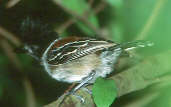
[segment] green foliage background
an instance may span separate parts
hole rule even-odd
[[[40,63],[36,61],[31,57],[25,54],[14,53],[21,64],[22,72],[19,72],[16,66],[5,51],[2,44],[3,40],[7,40],[9,45],[15,50],[17,46],[8,38],[2,32],[1,28],[3,28],[10,32],[20,39],[20,29],[15,25],[19,25],[24,18],[28,16],[33,16],[48,24],[53,26],[54,30],[58,32],[60,36],[64,37],[72,35],[95,37],[102,37],[120,43],[128,41],[141,40],[153,41],[154,45],[153,47],[142,48],[133,53],[134,57],[123,61],[124,69],[121,65],[117,72],[128,72],[140,70],[142,74],[135,74],[130,81],[136,84],[131,88],[133,91],[117,98],[115,102],[110,106],[143,107],[164,107],[170,107],[171,92],[170,91],[171,85],[170,81],[171,69],[170,65],[171,61],[171,52],[170,48],[171,38],[171,17],[170,10],[171,0],[96,0],[21,0],[13,6],[7,8],[8,0],[0,1],[0,53],[0,103],[2,103],[3,107],[11,106],[22,107],[29,105],[27,99],[29,99],[23,83],[26,77],[30,85],[26,85],[32,87],[30,93],[35,93],[30,98],[36,98],[36,106],[40,106],[45,105],[55,100],[68,88],[68,84],[61,83],[56,81],[47,75]],[[136,87],[144,86],[146,81],[150,81],[147,86],[140,90]],[[138,79],[143,76],[145,81],[141,83],[135,83],[140,80]],[[153,80],[159,80],[157,83],[153,84]],[[124,84],[125,87],[129,87],[129,84]],[[95,10],[99,8],[99,11]]]

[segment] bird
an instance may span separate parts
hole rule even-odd
[[[57,39],[52,42],[47,48],[44,52],[42,56],[42,62],[45,69],[51,77],[57,80],[62,82],[73,83],[78,83],[78,85],[72,89],[69,93],[75,95],[76,91],[83,87],[87,86],[87,84],[91,84],[95,82],[95,80],[99,77],[105,77],[113,71],[114,71],[115,66],[114,66],[120,56],[123,52],[128,51],[132,49],[140,47],[151,46],[151,42],[139,41],[128,42],[120,44],[115,42],[99,38],[81,37],[73,36],[69,36],[71,37]],[[79,98],[84,102],[84,101],[80,96],[76,96]]]
[[[84,37],[70,36],[71,37],[57,39],[52,42],[47,48],[44,52],[41,59],[43,65],[45,69],[51,77],[57,80],[62,82],[73,83],[78,83],[78,85],[71,90],[68,94],[70,94],[74,95],[82,101],[80,102],[84,102],[84,100],[82,97],[75,94],[78,89],[79,91],[79,89],[95,82],[96,78],[101,77],[105,77],[113,71],[114,65],[119,57],[122,51],[121,47],[116,47],[120,44],[117,44],[111,41],[97,38]],[[89,90],[87,91],[91,93]]]
[[[70,37],[62,39],[58,39],[52,42],[43,54],[42,59],[43,65],[50,76],[59,81],[71,83],[76,82],[80,83],[85,78],[92,72],[95,71],[96,75],[94,75],[94,79],[88,82],[93,83],[95,79],[96,78],[100,76],[105,78],[107,74],[109,74],[113,69],[113,65],[116,61],[121,52],[121,48],[111,49],[113,48],[118,45],[119,44],[117,44],[113,42],[99,39],[82,37]]]

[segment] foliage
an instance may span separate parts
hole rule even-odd
[[[116,97],[118,95],[116,94],[117,90],[115,84],[113,80],[106,80],[102,78],[97,78],[95,84],[93,86],[93,91],[92,89],[93,95],[93,97],[95,102],[97,106],[98,107],[109,107],[112,103]]]

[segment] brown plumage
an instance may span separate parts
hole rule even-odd
[[[48,47],[48,48],[44,53],[42,59],[44,63],[45,68],[52,77],[60,81],[69,82],[81,82],[83,78],[87,77],[91,72],[95,70],[97,73],[95,77],[101,76],[104,77],[108,74],[113,70],[113,66],[116,61],[117,57],[121,54],[121,49],[117,50],[113,49],[109,50],[110,47],[114,47],[118,45],[116,43],[104,40],[92,38],[71,37],[70,37],[62,39],[56,40]]]

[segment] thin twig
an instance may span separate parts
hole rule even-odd
[[[2,36],[10,41],[17,46],[20,46],[21,44],[20,40],[13,34],[8,31],[2,27],[0,25],[0,36]]]
[[[12,47],[10,45],[5,39],[1,39],[0,43],[1,45],[1,47],[4,51],[8,57],[9,59],[12,63],[12,65],[13,63],[18,71],[22,71],[22,69],[21,65],[14,52],[13,51]]]
[[[104,2],[104,0],[102,0],[93,10],[96,14],[102,11],[102,9],[103,11],[106,6],[107,4],[108,3]]]
[[[57,28],[56,31],[57,32],[60,34],[64,32],[68,27],[75,23],[75,20],[71,19],[69,19],[66,21],[61,25],[59,25],[61,26]]]
[[[25,88],[26,94],[27,103],[27,107],[36,107],[36,101],[35,97],[32,86],[30,82],[26,77],[23,82]]]
[[[98,35],[101,35],[101,33],[100,29],[97,28],[91,23],[87,20],[87,17],[79,15],[75,12],[65,7],[59,2],[57,0],[53,0],[55,4],[62,8],[63,10],[75,17],[76,17],[76,19],[80,20],[84,23],[90,28]]]
[[[76,19],[75,21],[72,17],[70,20],[69,18],[66,22],[65,20],[65,24],[64,22],[59,28],[58,27],[56,31],[59,33],[60,33],[64,32],[67,28],[76,22]],[[107,3],[101,2],[93,9],[93,10],[95,14],[97,14],[103,10],[105,8],[106,4]],[[91,11],[90,13],[90,11],[87,11],[83,13],[83,16],[86,17],[90,16]]]
[[[17,71],[22,72],[23,70],[20,62],[17,58],[16,54],[14,53],[12,48],[8,42],[6,42],[8,41],[4,39],[0,39],[0,45],[1,47],[4,51],[8,57],[9,59],[15,67],[16,67]],[[34,96],[32,87],[29,80],[25,77],[23,79],[23,83],[26,93],[27,107],[36,107],[35,96]]]
[[[158,16],[160,12],[160,11],[164,5],[164,2],[165,4],[167,0],[158,0],[155,6],[154,7],[154,8],[151,15],[146,22],[143,28],[139,34],[138,35],[136,39],[139,40],[146,38],[148,33],[152,27],[154,23],[155,23]]]
[[[88,3],[91,8],[94,2],[94,0],[88,0]]]
[[[7,3],[6,8],[10,8],[14,6],[22,0],[11,0]]]

